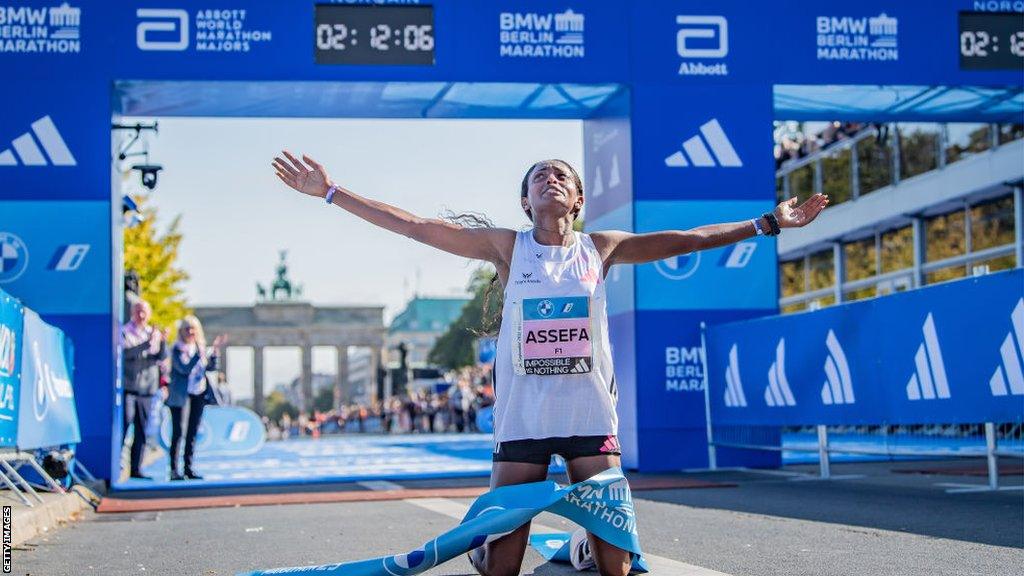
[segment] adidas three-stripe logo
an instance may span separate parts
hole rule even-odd
[[[1024,369],[1022,369],[1022,358],[1024,358],[1024,297],[1018,302],[1011,314],[1012,329],[1007,335],[1000,347],[1001,365],[997,365],[990,381],[990,388],[993,396],[1018,395],[1024,395]]]
[[[922,328],[924,341],[918,348],[914,358],[916,372],[910,376],[906,389],[907,398],[912,401],[950,398],[950,392],[939,342],[932,314],[929,313]]]
[[[727,407],[746,407],[747,403],[740,379],[738,361],[738,352],[737,345],[734,344],[729,353],[729,364],[726,369],[725,377],[727,385],[725,391],[724,400]]]
[[[700,135],[695,135],[683,142],[682,151],[678,150],[663,160],[666,166],[673,168],[687,167],[691,165],[698,167],[741,167],[743,164],[717,119],[713,118],[700,127]]]
[[[77,163],[49,115],[45,116],[31,124],[31,131],[23,134],[12,141],[12,145],[17,155],[17,159],[11,149],[0,150],[0,166],[16,166],[20,164],[27,166],[46,166],[51,163],[57,166],[75,166]],[[37,139],[43,150],[36,144]],[[49,159],[43,155],[44,149]]]
[[[851,404],[855,403],[855,399],[852,386],[852,380],[846,357],[833,331],[829,330],[826,340],[826,346],[828,353],[824,367],[826,375],[826,380],[822,388],[821,395],[822,400],[825,405],[832,405]]]
[[[776,349],[776,361],[772,363],[769,369],[768,374],[769,385],[765,389],[764,397],[766,402],[769,407],[795,406],[796,402],[789,385],[788,380],[785,374],[785,341],[783,337],[779,342]]]

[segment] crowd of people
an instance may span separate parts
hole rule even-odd
[[[832,121],[820,131],[811,137],[799,131],[783,134],[776,145],[775,150],[775,156],[776,170],[780,169],[786,162],[806,157],[843,140],[850,138],[867,127],[865,123]]]
[[[268,439],[276,440],[302,436],[318,437],[324,435],[348,432],[370,432],[394,434],[410,433],[477,432],[482,429],[477,416],[482,409],[494,404],[493,388],[490,384],[490,375],[486,367],[474,367],[455,371],[447,388],[436,392],[437,385],[419,388],[371,404],[353,403],[325,412],[315,411],[311,416],[301,413],[295,418],[285,412],[277,422],[263,416]]]

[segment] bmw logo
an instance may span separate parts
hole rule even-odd
[[[0,283],[4,283],[12,281],[16,279],[23,274],[27,267],[28,261],[28,251],[24,242],[17,236],[13,234],[5,232],[0,232]]]
[[[538,305],[537,309],[539,314],[544,317],[549,317],[552,313],[554,308],[553,303],[549,300],[542,300]]]
[[[689,277],[694,274],[699,266],[701,256],[699,252],[672,257],[654,262],[655,269],[662,275],[672,280],[681,280]]]

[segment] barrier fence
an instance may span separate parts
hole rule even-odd
[[[822,477],[829,477],[830,454],[880,454],[890,456],[987,457],[990,488],[998,487],[998,456],[1022,458],[1021,439],[1024,401],[1024,270],[1017,269],[815,311],[711,326],[704,329],[706,411],[708,415],[709,457],[714,468],[717,448],[783,451],[780,429],[814,431],[817,441],[788,443],[786,450],[818,452]],[[837,440],[836,432],[859,434],[862,441]],[[977,441],[933,441],[944,436]]]
[[[75,444],[81,441],[72,382],[73,350],[71,342],[62,331],[44,322],[37,313],[25,307],[16,299],[0,290],[0,482],[17,494],[27,506],[34,505],[26,494],[41,502],[42,500],[28,481],[19,472],[20,467],[27,466],[52,490],[62,491],[61,486],[37,463],[33,450]]]

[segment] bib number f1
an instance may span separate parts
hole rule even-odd
[[[591,324],[590,301],[589,297],[524,298],[519,316],[521,320],[517,335],[518,343],[517,373],[528,375],[561,375],[590,373],[593,367],[592,328]]]

